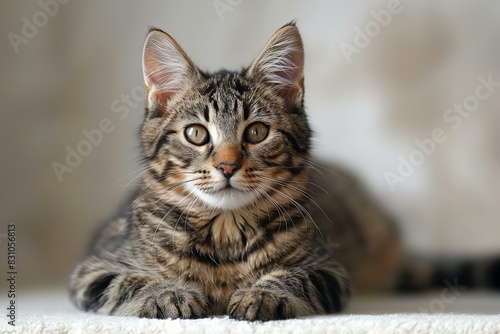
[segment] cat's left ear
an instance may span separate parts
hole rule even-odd
[[[168,102],[189,85],[198,74],[196,67],[179,45],[171,36],[161,30],[153,29],[147,35],[143,50],[143,72],[145,84],[146,101],[148,109],[152,110],[158,107],[158,105],[167,106]]]
[[[265,84],[289,102],[300,102],[303,94],[304,84],[304,76],[303,72],[304,62],[304,52],[302,40],[299,32],[297,28],[294,24],[289,24],[278,30],[271,38],[248,70],[246,75],[260,83]]]

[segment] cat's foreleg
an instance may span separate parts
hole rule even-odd
[[[232,295],[229,302],[227,312],[232,318],[243,320],[269,320],[286,319],[311,315],[327,314],[341,311],[347,301],[350,291],[349,285],[344,269],[339,266],[332,266],[328,268],[289,269],[289,268],[276,269],[261,277],[251,286],[238,289]]]
[[[204,292],[191,285],[166,280],[141,271],[119,266],[92,256],[84,262],[77,268],[72,276],[70,284],[71,297],[76,306],[83,310],[104,314],[127,316],[135,316],[149,318],[199,318],[207,315],[207,298]]]

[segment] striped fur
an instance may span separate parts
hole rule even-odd
[[[71,277],[70,289],[73,302],[83,310],[106,314],[158,318],[191,318],[227,314],[236,319],[255,320],[283,319],[341,311],[351,291],[345,268],[331,257],[319,256],[315,253],[317,230],[311,213],[315,202],[309,195],[309,153],[311,133],[303,105],[303,47],[297,28],[290,24],[278,30],[250,68],[237,72],[224,71],[209,75],[196,68],[175,41],[163,31],[152,30],[146,40],[143,63],[147,110],[141,133],[146,168],[143,177],[144,185],[124,217],[111,222],[103,230],[91,256],[78,266]],[[187,141],[185,131],[193,124],[200,125],[208,131],[210,139],[205,145],[195,145]],[[268,134],[262,142],[252,143],[247,139],[249,126],[256,123],[268,126]]]

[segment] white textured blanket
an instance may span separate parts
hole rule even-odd
[[[66,296],[62,291],[53,293],[33,294],[29,297],[20,299],[18,303],[20,311],[16,316],[15,327],[10,326],[4,311],[0,318],[0,333],[117,333],[121,334],[132,333],[233,333],[241,334],[260,333],[482,333],[500,333],[500,295],[487,292],[481,293],[467,293],[446,304],[441,295],[439,292],[424,295],[385,297],[358,299],[354,301],[349,314],[306,318],[283,321],[259,322],[236,321],[226,317],[192,320],[162,320],[122,317],[100,316],[77,311],[69,303]],[[416,313],[429,311],[441,304],[446,308],[441,311],[454,313],[431,314],[427,313]]]
[[[500,317],[491,315],[460,315],[440,314],[436,315],[414,314],[364,315],[343,315],[281,321],[262,322],[253,322],[237,321],[226,318],[221,318],[190,320],[168,320],[141,319],[126,317],[110,317],[87,314],[30,314],[19,317],[15,329],[10,328],[4,323],[0,328],[2,333],[117,333],[121,334],[130,333],[191,333],[195,334],[208,333],[232,333],[239,334],[262,333],[427,333],[500,333]]]

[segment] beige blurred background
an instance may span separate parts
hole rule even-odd
[[[315,136],[315,155],[350,168],[399,222],[408,250],[426,256],[467,256],[484,257],[500,253],[500,86],[454,129],[443,118],[448,109],[474,95],[481,76],[500,83],[500,1],[400,1],[397,13],[377,31],[373,11],[387,10],[393,1],[272,1],[240,0],[174,1],[72,1],[49,8],[52,15],[40,14],[43,9],[38,1],[1,1],[0,6],[0,148],[2,161],[0,171],[1,248],[5,247],[7,224],[17,224],[19,286],[30,288],[65,285],[71,269],[82,256],[95,228],[113,214],[133,188],[135,172],[139,167],[137,132],[143,113],[143,101],[133,97],[142,87],[141,60],[142,43],[149,26],[159,27],[174,36],[196,63],[203,69],[238,68],[251,62],[275,30],[292,19],[297,19],[306,49],[306,102]],[[397,173],[400,156],[406,159],[418,148],[414,141],[429,138],[436,128],[442,128],[446,137],[414,172],[391,189],[386,180],[386,172]],[[82,131],[97,129],[102,119],[109,119],[113,128],[71,172],[63,173],[61,183],[53,169],[53,162],[65,163],[68,146],[75,150],[85,137]],[[373,27],[372,37],[347,60],[340,45],[355,46],[357,30]],[[30,37],[23,40],[23,28],[28,22],[40,24],[34,31],[24,28]],[[5,256],[1,256],[0,265],[5,268]]]

